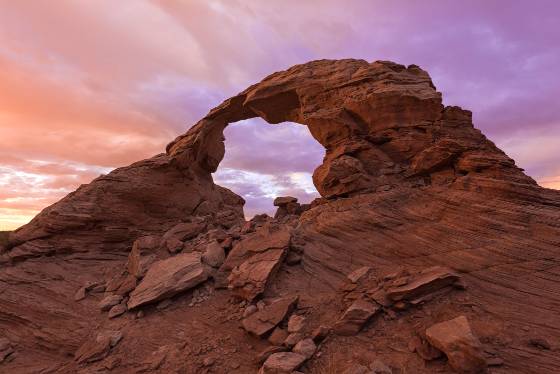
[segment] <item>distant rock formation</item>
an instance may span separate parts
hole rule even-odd
[[[11,373],[100,371],[123,372],[249,373],[316,372],[358,373],[439,372],[480,372],[500,365],[509,373],[554,373],[560,370],[558,331],[560,315],[560,192],[541,188],[473,125],[471,113],[458,107],[445,107],[428,74],[416,65],[405,66],[385,61],[319,60],[275,73],[216,107],[188,131],[169,144],[165,153],[103,175],[40,213],[33,221],[11,234],[0,256],[0,369]],[[270,123],[295,122],[308,126],[313,137],[326,148],[323,163],[314,171],[313,181],[322,197],[306,205],[292,197],[277,197],[275,218],[260,215],[245,223],[242,198],[213,182],[212,177],[225,153],[223,129],[231,123],[258,116]]]

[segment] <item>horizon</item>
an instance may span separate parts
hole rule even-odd
[[[164,151],[166,144],[182,133],[224,100],[276,71],[315,59],[361,58],[368,61],[389,60],[405,65],[416,64],[429,73],[446,105],[456,105],[473,112],[473,124],[542,186],[560,190],[560,115],[555,109],[560,90],[560,79],[555,69],[560,62],[560,36],[554,15],[560,8],[558,2],[475,2],[456,4],[428,1],[421,4],[400,1],[392,3],[357,1],[342,9],[333,1],[323,2],[321,7],[289,1],[264,5],[256,1],[233,2],[175,3],[162,1],[67,3],[21,1],[4,5],[0,12],[0,86],[2,90],[0,109],[0,231],[17,229],[46,207],[97,176]],[[272,200],[279,195],[294,195],[304,203],[318,195],[310,182],[313,169],[321,163],[324,150],[303,125],[291,124],[269,125],[259,118],[236,123],[226,129],[226,155],[213,179],[246,199],[245,216],[273,211]]]

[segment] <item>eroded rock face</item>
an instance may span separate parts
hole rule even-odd
[[[477,329],[489,364],[503,363],[511,373],[560,372],[560,357],[554,354],[557,343],[560,241],[560,192],[540,188],[473,126],[470,111],[444,106],[427,73],[416,66],[356,60],[322,60],[299,65],[270,76],[220,105],[167,147],[166,153],[115,171],[88,184],[42,212],[32,222],[14,233],[0,254],[0,332],[0,370],[12,373],[45,372],[129,372],[133,371],[254,373],[260,370],[292,370],[303,362],[307,371],[345,372],[354,363],[359,370],[386,372],[398,367],[424,374],[434,372],[423,360],[441,360],[441,352],[427,343],[426,329],[447,318],[463,314]],[[324,160],[314,172],[314,182],[322,196],[307,206],[289,198],[278,199],[275,218],[260,215],[245,223],[241,198],[212,182],[212,176],[224,154],[223,131],[228,124],[257,115],[272,123],[292,121],[308,126],[313,137],[326,148]],[[127,337],[116,346],[98,331],[120,331]],[[287,320],[292,313],[306,321],[300,330]],[[108,295],[114,304],[108,312],[100,311],[100,303]],[[451,371],[442,360],[436,370]],[[384,352],[382,357],[365,357],[372,352]],[[456,354],[442,343],[448,357]],[[310,338],[319,346],[314,355]],[[265,347],[271,342],[283,347]]]

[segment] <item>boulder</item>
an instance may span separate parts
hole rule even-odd
[[[426,331],[426,337],[429,343],[445,354],[451,367],[458,372],[463,373],[481,373],[487,366],[480,343],[478,339],[473,333],[465,316],[459,316],[457,318],[436,324],[430,327]]]
[[[248,332],[259,337],[261,337],[271,331],[290,314],[297,304],[298,297],[285,297],[276,300],[262,309],[254,313],[248,317],[242,320],[242,327]]]
[[[263,225],[254,232],[247,235],[233,247],[224,263],[220,268],[218,274],[218,279],[226,274],[228,279],[228,286],[235,294],[248,300],[252,300],[264,291],[268,283],[274,276],[289,249],[291,238],[291,227],[265,221]]]
[[[259,374],[274,374],[291,373],[302,365],[306,361],[306,357],[297,353],[291,352],[278,352],[280,353],[275,353],[269,356],[259,371]]]
[[[203,267],[200,253],[184,253],[167,259],[156,262],[150,267],[145,276],[138,286],[130,293],[130,298],[128,302],[128,309],[132,309],[142,305],[155,302],[175,295],[192,288],[205,281],[208,277],[207,271]]]
[[[373,315],[377,313],[380,309],[379,305],[359,298],[358,300],[354,301],[337,322],[334,327],[335,332],[340,335],[353,335],[357,334]]]

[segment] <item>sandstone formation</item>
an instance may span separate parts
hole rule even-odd
[[[79,188],[0,242],[0,372],[15,373],[142,373],[270,373],[299,371],[305,373],[431,373],[435,372],[556,373],[560,371],[558,328],[560,321],[560,192],[541,188],[473,125],[471,111],[445,105],[427,72],[415,65],[405,66],[387,61],[319,60],[275,73],[222,103],[167,146],[166,153],[118,169]],[[313,171],[313,182],[322,197],[304,205],[292,197],[278,197],[276,216],[259,215],[245,222],[242,197],[214,183],[212,177],[225,153],[224,128],[238,121],[258,116],[273,124],[289,121],[307,126],[311,134],[325,149],[324,162]]]

